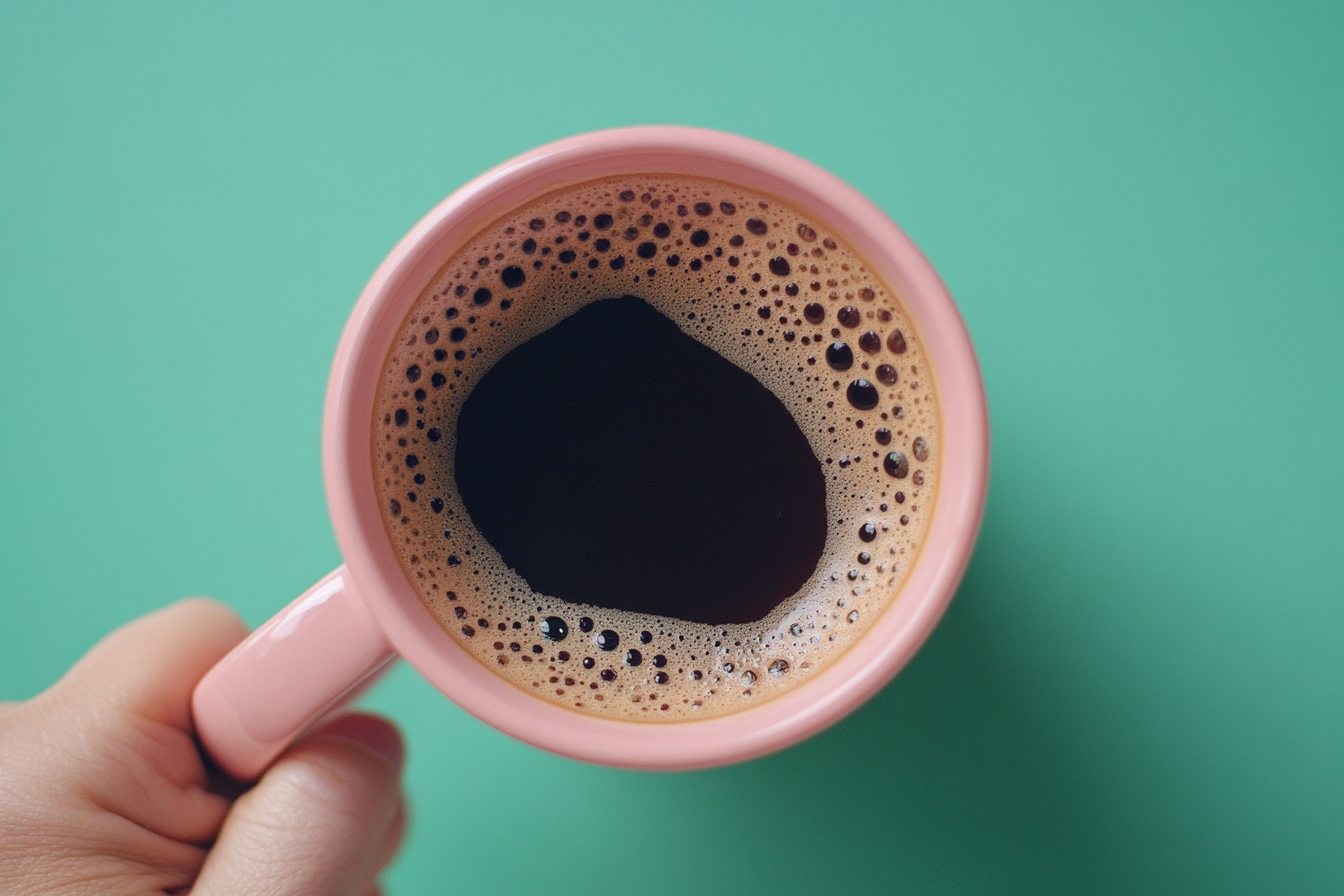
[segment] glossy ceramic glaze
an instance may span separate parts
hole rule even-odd
[[[953,300],[923,254],[885,214],[856,191],[823,170],[782,150],[729,134],[684,128],[642,127],[588,134],[550,144],[505,163],[467,184],[426,215],[392,251],[368,283],[344,331],[330,378],[324,422],[324,472],[331,513],[345,565],[256,632],[202,681],[193,703],[202,740],[219,763],[240,777],[252,778],[289,742],[399,654],[448,697],[486,722],[533,745],[585,761],[647,769],[686,769],[736,762],[789,746],[837,721],[875,693],[905,664],[928,636],[951,599],[969,560],[984,507],[990,456],[984,391],[972,345]],[[375,388],[389,342],[408,307],[459,243],[513,207],[554,188],[600,177],[655,172],[716,178],[772,194],[816,216],[857,249],[898,295],[910,314],[932,364],[940,404],[943,454],[936,505],[923,547],[901,593],[857,644],[809,682],[754,708],[702,721],[667,723],[622,722],[585,715],[538,700],[495,675],[455,644],[421,604],[388,544],[373,492],[370,427]]]

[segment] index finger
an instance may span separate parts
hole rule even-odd
[[[202,597],[183,600],[124,625],[101,640],[50,689],[49,693],[76,690],[100,705],[109,706],[186,731],[192,728],[190,700],[193,690],[205,673],[247,635],[247,628],[237,614],[223,604]]]

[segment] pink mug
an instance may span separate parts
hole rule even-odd
[[[623,767],[666,770],[708,767],[757,757],[800,741],[846,716],[889,681],[926,639],[950,601],[970,558],[985,502],[989,454],[986,403],[974,349],[954,303],[931,264],[897,226],[872,203],[829,173],[782,150],[734,135],[679,127],[637,127],[583,135],[549,144],[502,164],[462,187],[428,214],[404,237],[372,276],[348,321],[336,355],[327,392],[323,432],[324,475],[334,528],[345,562],[246,639],[207,674],[194,692],[193,711],[201,742],[221,767],[242,780],[255,778],[282,750],[322,717],[350,700],[399,655],[451,699],[481,720],[532,745],[581,760]],[[943,457],[936,502],[922,550],[899,595],[855,645],[810,681],[756,707],[704,720],[655,723],[617,721],[574,712],[533,697],[489,670],[448,637],[406,580],[385,533],[374,491],[370,428],[379,369],[404,314],[432,276],[478,225],[559,186],[615,175],[657,172],[715,178],[774,195],[822,219],[864,256],[901,298],[928,352],[941,401]]]

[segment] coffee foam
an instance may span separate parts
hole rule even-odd
[[[386,530],[408,580],[451,638],[497,674],[531,694],[578,712],[627,720],[674,721],[726,714],[763,702],[815,676],[853,644],[897,596],[924,539],[935,498],[940,447],[935,389],[920,341],[898,299],[859,256],[815,219],[772,197],[714,180],[652,174],[598,180],[558,190],[518,208],[475,234],[440,270],[412,305],[385,360],[375,404],[372,440],[376,488]],[[475,530],[458,492],[453,469],[456,418],[475,383],[506,353],[595,300],[638,295],[696,339],[755,377],[784,403],[806,437],[826,477],[827,543],[815,571],[799,591],[758,622],[717,626],[568,602],[535,592]]]

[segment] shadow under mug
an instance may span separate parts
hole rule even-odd
[[[462,187],[417,223],[381,264],[363,292],[344,330],[329,381],[323,428],[324,477],[334,529],[345,562],[246,639],[204,677],[193,695],[193,713],[201,742],[221,767],[240,779],[253,779],[289,744],[326,714],[346,703],[399,655],[467,712],[513,736],[547,750],[589,762],[643,769],[691,769],[741,761],[786,747],[836,722],[877,692],[914,655],[949,604],[971,555],[986,496],[989,453],[987,412],[980,373],[968,333],[949,293],[923,254],[881,210],[832,174],[779,149],[727,133],[676,127],[639,127],[587,134],[549,144],[502,164]],[[936,498],[924,544],[899,594],[857,643],[808,682],[753,708],[704,720],[650,723],[612,720],[575,712],[536,698],[494,674],[452,640],[418,598],[392,551],[375,497],[371,445],[372,407],[383,361],[406,311],[445,261],[482,226],[535,197],[565,186],[603,177],[653,173],[695,176],[726,181],[777,197],[817,218],[854,247],[901,299],[928,354],[940,406],[943,454]]]

